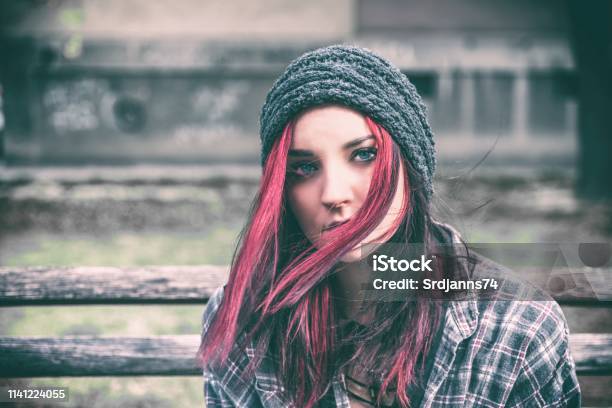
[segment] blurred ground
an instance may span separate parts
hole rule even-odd
[[[167,265],[226,264],[230,261],[237,236],[243,224],[258,183],[259,169],[255,167],[155,167],[109,168],[6,169],[0,178],[0,266],[46,265]],[[609,242],[612,235],[612,212],[609,207],[576,200],[572,192],[574,177],[571,172],[555,170],[478,168],[474,171],[446,167],[437,178],[435,211],[439,219],[452,222],[470,242]],[[0,310],[0,335],[99,335],[198,334],[202,305],[190,306],[94,306],[48,307],[5,308]],[[129,379],[79,378],[75,379],[41,379],[32,382],[68,385],[71,389],[71,406],[106,407],[114,406],[131,407],[198,406],[202,403],[200,378],[135,378]],[[612,332],[612,311],[608,308],[588,310],[577,307],[564,307],[572,332]],[[612,403],[605,385],[611,378],[581,378],[585,394],[585,405],[604,406]]]

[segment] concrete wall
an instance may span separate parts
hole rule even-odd
[[[509,2],[504,0],[360,1],[355,0],[299,2],[295,1],[143,1],[64,0],[49,2],[10,2],[1,5],[3,71],[6,156],[9,164],[167,161],[171,162],[258,161],[258,112],[274,79],[291,59],[311,48],[337,42],[351,42],[371,48],[399,66],[419,88],[430,110],[430,119],[438,137],[439,156],[444,160],[477,160],[495,145],[490,161],[513,162],[572,161],[575,150],[576,106],[572,95],[573,63],[566,36],[567,30],[562,3],[551,0]]]
[[[357,0],[358,15],[357,28],[359,33],[368,32],[387,33],[397,31],[425,31],[486,32],[512,32],[536,34],[542,35],[567,32],[568,23],[565,1],[555,0],[432,0],[425,1],[418,0]]]
[[[203,39],[276,39],[280,37],[299,40],[305,37],[324,39],[343,37],[352,34],[354,0],[314,1],[284,0],[240,0],[236,1],[218,0],[57,0],[46,2],[27,1],[21,2],[5,2],[0,8],[4,17],[0,22],[14,33],[34,35],[64,34],[68,32],[78,32],[86,37],[123,38],[196,37]]]

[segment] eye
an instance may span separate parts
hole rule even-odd
[[[374,147],[369,147],[365,148],[362,148],[354,151],[352,157],[355,161],[362,162],[368,162],[373,161],[376,157],[377,153],[377,149]]]
[[[299,178],[307,178],[313,175],[318,169],[316,162],[298,162],[290,165],[290,174]]]

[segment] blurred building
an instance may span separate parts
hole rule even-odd
[[[258,113],[271,82],[291,59],[312,48],[338,42],[356,43],[370,48],[396,63],[416,85],[428,104],[442,162],[475,161],[491,150],[487,163],[573,163],[576,146],[576,111],[573,66],[568,39],[568,25],[564,2],[555,0],[396,0],[276,1],[145,1],[96,0],[30,1],[0,5],[2,28],[2,78],[5,124],[5,153],[7,164],[177,162],[201,163],[222,162],[258,162]]]

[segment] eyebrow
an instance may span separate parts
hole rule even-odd
[[[361,137],[348,142],[343,145],[341,149],[349,149],[359,145],[367,140],[374,139],[374,135],[366,135],[368,136]],[[312,151],[308,150],[300,149],[290,149],[287,154],[292,157],[309,157],[314,155]]]
[[[369,135],[350,141],[343,145],[343,149],[348,149],[356,146],[368,140],[373,139],[374,139],[374,136],[372,135]]]

